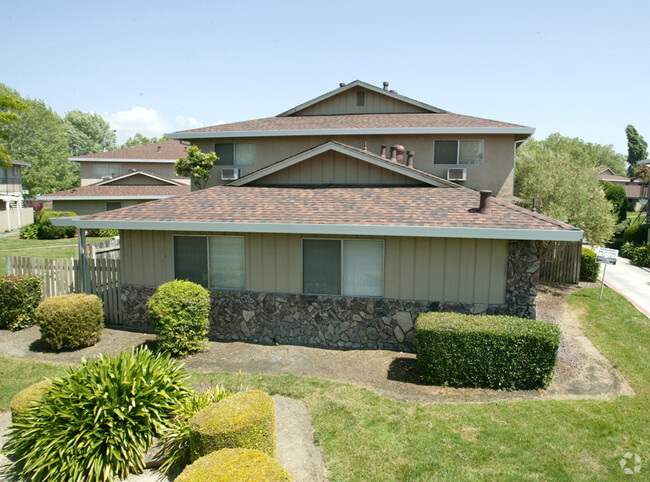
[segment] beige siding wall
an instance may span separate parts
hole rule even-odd
[[[395,299],[497,304],[505,304],[506,274],[508,251],[508,240],[486,240],[385,237],[384,285],[384,297]],[[302,235],[289,234],[246,234],[241,234],[245,240],[246,272],[246,289],[251,291],[289,293],[301,293],[301,257]],[[135,231],[121,231],[122,267],[122,284],[155,286],[174,279],[173,254],[173,232]],[[198,233],[176,233],[191,235]]]
[[[480,165],[467,166],[467,180],[463,185],[475,189],[488,189],[502,199],[511,200],[513,191],[514,165],[514,135],[487,135],[479,137],[472,135],[458,135],[454,136],[444,135],[395,135],[391,136],[307,136],[256,138],[219,139],[218,142],[249,142],[255,144],[256,162],[255,166],[241,166],[243,176],[330,140],[336,141],[363,149],[365,142],[370,152],[379,153],[381,144],[389,145],[402,144],[406,149],[415,151],[414,167],[441,177],[446,178],[447,168],[453,166],[433,165],[433,152],[434,140],[463,139],[484,139],[484,162]],[[205,152],[214,152],[215,139],[199,139],[193,142]],[[207,186],[224,184],[229,181],[221,181],[220,166],[216,166]]]
[[[110,184],[115,185],[161,185],[168,186],[171,185],[167,182],[157,179],[142,175],[137,175],[118,180]]]
[[[83,201],[79,200],[77,201],[53,201],[53,209],[56,211],[71,211],[78,215],[84,215],[97,213],[106,211],[106,201]],[[128,200],[120,200],[120,202],[128,202],[136,204],[147,201],[135,200],[130,201]]]
[[[260,179],[252,184],[259,185],[286,184],[374,184],[407,185],[421,184],[421,182],[348,156],[335,151],[329,151],[315,157]]]
[[[95,164],[110,164],[115,167],[115,175],[123,175],[128,173],[130,169],[134,169],[164,177],[189,185],[190,183],[188,178],[177,176],[175,172],[175,168],[173,163],[161,163],[113,162],[111,159],[104,163],[100,162],[80,162],[81,185],[84,186],[96,183],[101,181],[101,177],[95,173]]]
[[[387,96],[383,95],[361,88],[356,88],[325,100],[300,111],[299,115],[369,114],[382,113],[413,113],[428,112],[427,110]],[[365,92],[365,101],[363,106],[357,106],[357,92]]]

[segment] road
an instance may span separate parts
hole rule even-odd
[[[642,312],[650,318],[650,270],[631,265],[630,261],[625,258],[617,257],[617,265],[608,265],[605,274],[605,284],[627,298],[631,302]],[[601,268],[600,280],[604,272]]]

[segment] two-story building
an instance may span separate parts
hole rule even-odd
[[[31,167],[31,164],[25,162],[14,160],[11,166],[5,167],[0,167],[0,232],[11,231],[18,229],[33,222],[33,208],[23,206],[24,199],[23,195],[22,176],[22,167]]]
[[[530,127],[452,113],[375,86],[357,80],[273,117],[173,133],[170,137],[191,142],[207,152],[216,152],[220,158],[207,188],[181,196],[118,210],[54,222],[73,224],[82,230],[102,227],[120,229],[122,249],[122,294],[124,323],[134,329],[150,329],[143,302],[162,282],[185,278],[210,288],[213,301],[211,336],[219,340],[246,340],[265,343],[290,343],[343,348],[363,347],[414,350],[414,321],[420,311],[447,310],[477,313],[504,313],[534,318],[542,241],[579,241],[583,231],[510,203],[513,187],[515,149],[535,131]]]

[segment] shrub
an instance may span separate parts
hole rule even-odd
[[[68,238],[76,236],[77,232],[76,228],[73,226],[53,226],[51,222],[51,218],[66,217],[75,216],[76,214],[70,211],[52,211],[54,210],[44,208],[40,213],[39,218],[39,226],[37,235],[38,239],[55,239]]]
[[[31,385],[21,391],[14,396],[11,401],[11,415],[12,423],[18,422],[20,417],[25,414],[30,406],[39,401],[51,386],[51,381],[46,379]]]
[[[93,229],[91,230],[87,230],[86,232],[86,236],[89,237],[114,237],[119,235],[119,230],[115,229]]]
[[[166,423],[174,414],[178,401],[187,396],[187,373],[167,355],[154,354],[145,348],[112,356],[99,355],[90,362],[84,360],[81,366],[70,369],[64,377],[52,380],[51,388],[38,403],[32,405],[21,418],[21,422],[13,425],[9,432],[9,440],[4,450],[13,461],[9,471],[23,480],[48,481],[90,480],[109,481],[142,471],[145,463],[145,455],[154,438],[162,433]]]
[[[190,419],[190,443],[191,457],[193,461],[211,452],[226,448],[246,448],[259,450],[275,458],[276,448],[276,430],[275,407],[273,399],[267,393],[260,391],[248,391],[239,393],[227,398],[218,404],[211,405],[198,413]]]
[[[632,264],[636,266],[646,267],[650,267],[650,242],[649,244],[641,246],[635,248],[631,260]]]
[[[34,314],[35,310],[42,298],[42,277],[35,275],[11,275],[0,277],[0,328],[15,331],[31,326],[35,323],[35,318]]]
[[[623,238],[624,242],[630,242],[639,245],[645,244],[648,240],[648,225],[644,224],[633,224],[628,227],[623,234]]]
[[[636,247],[633,243],[629,242],[626,242],[621,246],[620,251],[620,255],[625,258],[632,259],[633,256],[636,249]]]
[[[555,367],[561,334],[558,327],[547,322],[503,316],[469,315],[454,313],[430,313],[419,314],[416,324],[416,337],[417,357],[420,376],[426,381],[435,384],[444,385],[501,389],[533,389],[546,386],[550,382]]]
[[[595,282],[597,281],[600,269],[600,265],[596,261],[596,253],[590,249],[586,248],[582,248],[580,271],[579,277],[580,281]]]
[[[34,223],[22,227],[19,232],[19,238],[24,239],[37,239],[40,224]]]
[[[155,458],[164,459],[161,469],[167,476],[176,477],[191,461],[189,420],[196,414],[210,405],[215,404],[234,393],[230,390],[217,386],[205,391],[198,391],[192,390],[189,395],[180,402],[175,415],[170,424],[165,430],[159,441],[159,449]]]
[[[213,452],[201,458],[186,468],[176,480],[178,482],[200,482],[257,481],[290,481],[291,477],[286,469],[278,462],[259,450],[237,448],[235,449],[225,449]]]
[[[617,216],[618,220],[616,221],[619,223],[624,222],[627,218],[627,196],[624,187],[610,182],[604,182],[604,191],[606,199],[612,203],[614,212]]]
[[[201,286],[193,282],[176,280],[159,286],[154,294],[148,301],[148,314],[152,322],[154,331],[158,336],[158,346],[160,350],[168,351],[174,355],[181,356],[203,349],[205,344],[209,324],[210,298],[209,292]]]
[[[104,314],[101,301],[96,295],[74,294],[67,294],[46,299],[36,308],[35,316],[40,328],[42,340],[55,350],[69,350],[94,345],[100,338],[104,325]]]

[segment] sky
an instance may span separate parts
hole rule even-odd
[[[627,2],[554,0],[539,2],[503,1],[322,1],[140,1],[136,0],[104,2],[76,1],[0,0],[0,24],[3,34],[3,47],[0,51],[0,81],[27,97],[43,100],[62,116],[74,109],[101,114],[116,129],[119,143],[138,131],[149,137],[184,129],[272,116],[357,79],[379,86],[386,81],[401,94],[452,112],[536,127],[535,138],[542,139],[554,132],[601,144],[612,144],[617,152],[627,154],[626,125],[631,124],[650,141],[650,66],[648,25],[650,1],[632,0]]]

